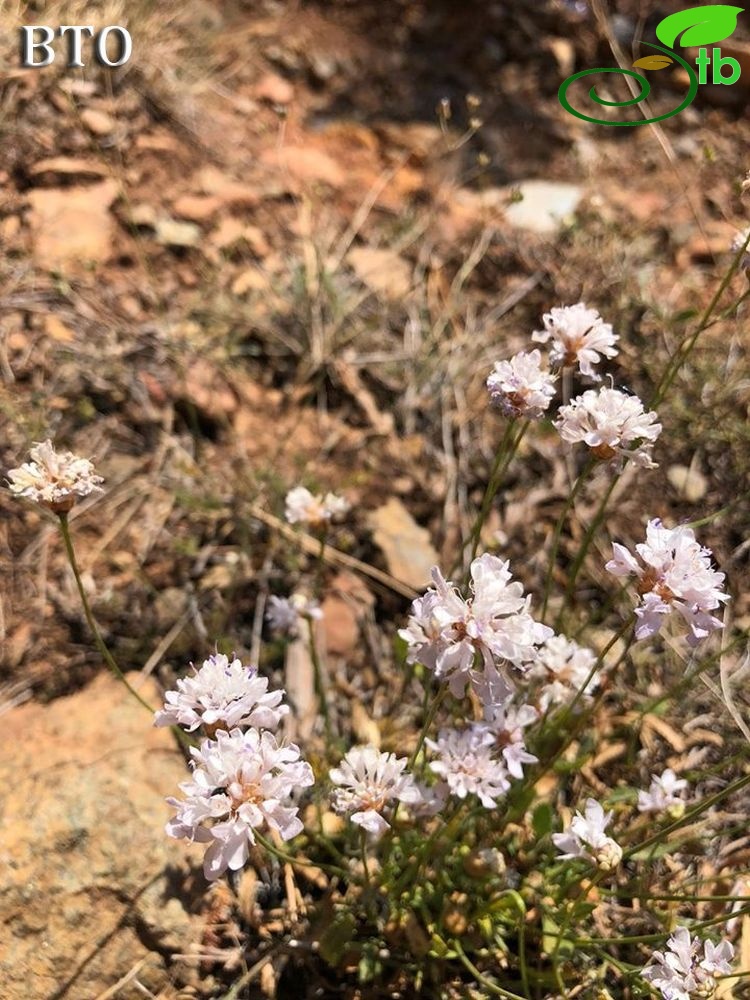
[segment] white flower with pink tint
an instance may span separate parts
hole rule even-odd
[[[492,403],[499,407],[507,417],[524,417],[535,420],[539,419],[547,409],[555,393],[555,377],[541,368],[541,354],[539,350],[528,352],[520,352],[508,360],[497,362],[492,373],[488,377],[486,383]]]
[[[666,951],[654,951],[650,962],[641,973],[642,977],[661,993],[664,1000],[709,1000],[715,993],[717,976],[730,975],[734,949],[729,941],[723,940],[717,945],[710,941],[703,942],[698,938],[693,938],[687,927],[678,927],[668,940]]]
[[[597,390],[588,390],[572,400],[570,404],[560,408],[555,425],[564,441],[571,444],[585,443],[599,460],[621,465],[628,461],[639,467],[656,468],[651,456],[654,441],[658,438],[662,428],[654,411],[646,412],[640,398],[615,389],[604,387]]]
[[[253,726],[275,731],[283,716],[289,712],[289,707],[283,704],[284,690],[268,691],[268,679],[259,676],[256,668],[243,665],[239,658],[230,659],[225,655],[217,653],[209,657],[193,675],[176,680],[176,690],[166,691],[164,708],[155,713],[155,726],[179,725],[191,732],[203,725],[211,736],[219,728],[227,731],[242,726]]]
[[[685,798],[679,794],[687,788],[688,782],[684,779],[678,778],[672,769],[667,768],[660,776],[653,775],[649,791],[639,790],[637,807],[640,812],[667,813],[674,818],[679,818],[685,811]]]
[[[544,330],[532,333],[532,340],[539,343],[546,343],[551,340],[550,360],[555,365],[562,367],[578,365],[580,372],[596,381],[602,380],[592,367],[605,358],[612,358],[619,354],[615,344],[619,338],[613,333],[612,326],[604,322],[597,311],[589,308],[583,302],[570,306],[553,308],[543,316]]]
[[[37,444],[30,450],[30,461],[8,472],[9,488],[12,493],[43,505],[60,514],[68,512],[78,498],[86,497],[93,492],[99,492],[103,479],[95,473],[93,464],[88,460],[74,455],[71,451],[56,452],[50,440]]]
[[[726,576],[712,567],[710,550],[700,546],[691,528],[682,526],[672,529],[665,528],[659,519],[653,519],[646,525],[646,542],[635,545],[635,550],[642,564],[621,544],[613,543],[613,557],[604,568],[618,578],[636,576],[641,603],[635,610],[638,620],[635,631],[636,639],[642,639],[658,633],[666,617],[675,611],[683,617],[689,629],[688,642],[695,645],[715,630],[723,627],[722,621],[711,614],[730,598],[721,588]]]
[[[563,859],[583,858],[591,862],[604,871],[610,871],[618,866],[622,858],[622,850],[618,843],[604,833],[611,819],[612,813],[605,813],[602,806],[595,800],[589,798],[586,803],[584,815],[577,811],[566,831],[552,835],[552,839]]]
[[[216,740],[205,740],[199,748],[191,748],[193,773],[190,780],[179,784],[185,799],[168,798],[167,802],[178,810],[165,828],[169,836],[188,839],[208,845],[204,859],[204,875],[210,880],[218,878],[228,869],[235,871],[243,867],[256,840],[254,831],[275,831],[285,842],[300,833],[304,827],[298,816],[298,808],[290,801],[296,790],[311,786],[315,780],[310,765],[300,759],[300,751],[296,745],[279,745],[271,733],[250,729],[246,732],[235,729],[230,732],[218,731]]]
[[[414,601],[407,628],[398,633],[409,645],[409,662],[419,662],[433,671],[438,679],[447,681],[451,691],[457,698],[462,696],[476,669],[493,667],[495,660],[510,662],[516,668],[525,669],[536,656],[536,647],[553,633],[551,629],[535,621],[530,614],[530,596],[524,596],[522,584],[513,581],[507,563],[486,553],[471,563],[471,596],[466,598],[434,567],[432,571],[433,586],[423,596]]]
[[[285,502],[285,514],[287,521],[291,524],[301,523],[316,527],[324,525],[347,513],[350,509],[350,504],[346,499],[330,492],[325,495],[313,495],[307,488],[299,486],[293,489],[287,494]]]
[[[528,675],[529,680],[540,684],[536,700],[542,713],[558,705],[562,705],[572,700],[588,678],[597,660],[596,654],[591,650],[582,646],[562,635],[553,635],[539,648],[538,657]],[[584,696],[589,697],[598,684],[598,678],[596,672],[588,682]]]
[[[424,742],[438,758],[429,764],[431,770],[446,783],[451,794],[463,799],[468,795],[476,795],[484,806],[489,809],[495,808],[497,802],[510,788],[509,772],[504,762],[496,756],[494,735],[483,728],[472,727],[461,730],[455,729],[442,729],[435,740],[428,739]]]
[[[422,795],[410,774],[404,772],[407,765],[407,758],[397,758],[394,754],[381,752],[372,745],[351,748],[339,765],[328,773],[331,781],[336,786],[331,801],[334,809],[338,813],[350,814],[351,821],[365,830],[373,840],[379,839],[390,825],[384,817],[395,803],[418,804],[422,801]]]
[[[478,681],[471,685],[481,701],[484,721],[473,726],[477,732],[487,733],[502,756],[509,774],[518,779],[523,778],[523,764],[537,763],[537,758],[526,750],[523,730],[538,720],[539,714],[532,705],[512,705],[513,691],[502,673],[491,667],[485,670]]]
[[[491,717],[484,723],[477,724],[476,728],[484,730],[491,734],[496,749],[501,753],[509,774],[518,780],[523,778],[523,765],[536,763],[539,759],[529,752],[525,747],[524,729],[538,720],[539,715],[535,708],[529,705],[510,706],[492,713]]]

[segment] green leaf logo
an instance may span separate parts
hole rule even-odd
[[[656,29],[656,37],[667,46],[674,47],[678,37],[682,36],[679,43],[680,47],[709,45],[727,39],[734,31],[737,25],[737,16],[745,8],[722,4],[695,7],[670,15],[661,21]]]

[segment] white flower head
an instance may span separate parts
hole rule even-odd
[[[422,597],[414,600],[407,628],[398,633],[409,645],[409,662],[418,662],[433,670],[437,678],[447,680],[451,691],[457,698],[462,696],[474,671],[476,656],[481,667],[490,668],[496,660],[511,662],[517,669],[525,669],[536,656],[536,647],[553,633],[551,629],[535,621],[530,614],[530,596],[524,597],[522,584],[513,581],[507,563],[486,553],[471,563],[471,596],[466,598],[433,567],[432,573],[433,585]]]
[[[612,326],[604,322],[597,311],[580,302],[571,306],[553,308],[543,316],[544,330],[532,333],[532,340],[541,343],[552,341],[550,359],[553,364],[563,367],[578,364],[581,373],[596,381],[602,380],[592,367],[603,358],[614,358],[618,353],[615,344],[619,338],[613,333]]]
[[[291,802],[294,791],[314,784],[314,777],[310,765],[300,759],[300,751],[296,745],[279,745],[273,734],[252,728],[243,733],[240,729],[218,732],[216,740],[205,740],[199,748],[191,748],[193,772],[190,780],[179,785],[185,799],[166,799],[178,811],[165,828],[169,836],[188,839],[209,845],[204,858],[204,874],[210,880],[218,878],[228,869],[235,871],[243,867],[256,840],[254,831],[272,830],[278,833],[282,840],[290,840],[304,828],[298,816],[298,807]]]
[[[553,635],[540,647],[537,659],[529,673],[529,679],[540,684],[537,699],[540,710],[544,713],[550,708],[570,702],[584,684],[597,660],[596,654],[591,650],[582,646],[562,635]],[[587,684],[583,697],[590,697],[599,682],[596,672]]]
[[[415,785],[419,794],[419,800],[408,803],[408,811],[411,816],[417,818],[432,818],[443,810],[449,796],[449,790],[446,784],[440,781],[432,785],[416,780]]]
[[[506,416],[538,420],[547,409],[555,393],[555,376],[541,369],[541,352],[536,349],[530,352],[520,352],[508,360],[497,362],[492,373],[488,377],[486,383],[492,403],[498,406]]]
[[[485,722],[477,724],[475,728],[491,734],[495,747],[502,755],[508,772],[513,778],[523,779],[523,765],[536,763],[538,758],[529,752],[525,747],[524,729],[535,722],[539,716],[537,711],[532,705],[507,705],[503,707],[492,707],[484,706]]]
[[[612,813],[605,813],[600,803],[589,798],[586,802],[584,815],[577,811],[567,830],[552,835],[553,843],[561,853],[562,859],[585,858],[605,871],[611,871],[618,866],[622,858],[622,850],[618,843],[604,833],[611,819]]]
[[[349,502],[344,498],[330,492],[324,495],[313,495],[307,488],[299,486],[294,488],[287,494],[285,502],[285,515],[288,522],[292,524],[298,523],[319,527],[330,522],[347,513],[350,508]]]
[[[703,942],[698,938],[692,938],[688,928],[679,926],[668,940],[665,951],[655,951],[649,963],[642,971],[641,976],[661,993],[665,1000],[707,1000],[715,994],[716,976],[730,974],[734,950],[730,942],[723,940],[717,945],[710,941]]]
[[[227,730],[242,726],[255,726],[274,731],[283,716],[289,712],[289,707],[282,703],[284,690],[268,691],[268,679],[258,675],[256,668],[243,665],[239,658],[230,659],[225,655],[217,653],[209,657],[193,675],[176,680],[176,689],[165,693],[165,707],[155,713],[155,726],[179,725],[191,732],[203,725],[211,735],[219,728]]]
[[[653,444],[661,432],[662,427],[655,412],[645,410],[639,397],[612,388],[604,387],[597,390],[588,390],[560,409],[555,424],[563,440],[571,444],[582,442],[588,446],[596,458],[621,466],[628,461],[642,468],[656,468],[651,456]]]
[[[349,813],[352,822],[365,830],[373,840],[379,839],[390,826],[384,816],[393,803],[420,804],[422,795],[412,776],[405,772],[407,758],[397,758],[394,754],[381,752],[372,745],[351,748],[338,766],[329,772],[330,781],[337,786],[333,793],[332,804],[337,813]]]
[[[681,795],[677,794],[687,788],[688,784],[686,780],[677,778],[673,770],[668,768],[659,776],[653,775],[648,791],[640,790],[638,796],[638,802],[637,807],[640,812],[667,813],[673,818],[678,819],[685,811],[685,800]]]
[[[57,453],[49,439],[42,443],[38,443],[30,450],[30,461],[15,469],[8,470],[9,490],[19,496],[27,498],[45,506],[59,514],[65,513],[71,509],[77,498],[85,497],[99,490],[103,479],[94,473],[94,466],[89,460],[79,457],[68,451]]]
[[[693,647],[713,631],[723,627],[721,620],[712,615],[730,597],[720,589],[726,576],[712,567],[710,550],[700,546],[691,528],[682,526],[672,529],[665,528],[658,518],[647,523],[646,541],[635,546],[643,565],[623,545],[613,543],[613,558],[604,567],[616,577],[637,576],[641,603],[635,610],[638,620],[634,634],[638,640],[658,634],[666,616],[675,610],[683,617],[689,628],[688,641]]]
[[[324,614],[316,601],[299,592],[295,592],[289,597],[269,596],[266,618],[271,628],[275,631],[294,639],[299,633],[302,620],[320,620]]]
[[[451,794],[463,799],[468,795],[476,795],[484,806],[489,809],[495,808],[498,799],[505,795],[510,787],[507,765],[496,756],[494,736],[483,727],[471,727],[461,730],[451,728],[441,730],[436,741],[427,738],[425,742],[438,758],[430,763],[430,769],[446,783]]]

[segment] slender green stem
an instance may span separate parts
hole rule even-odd
[[[101,634],[92,612],[83,584],[72,541],[67,514],[63,513],[58,515],[60,528],[68,560],[73,573],[87,623],[92,634],[96,645],[105,662],[115,677],[122,682],[133,697],[148,711],[153,715],[155,711],[149,703],[132,687],[109,650]],[[179,730],[181,736],[186,735]]]
[[[367,838],[366,831],[360,827],[360,849],[363,866],[363,872],[364,886],[366,890],[370,890],[372,885],[370,877],[367,847]]]
[[[702,518],[688,522],[683,526],[693,529],[701,527],[716,520],[721,517],[739,503],[745,501],[750,495],[750,491],[744,491],[723,507],[716,511]]]
[[[660,705],[669,700],[675,700],[692,687],[694,680],[710,666],[741,643],[745,641],[750,633],[750,629],[743,629],[731,642],[700,663],[693,669],[687,672],[682,679],[667,692],[653,699],[640,709],[640,718],[656,710]]]
[[[596,620],[592,619],[583,622],[576,630],[571,637],[574,641],[578,642],[587,629],[598,622],[604,622],[621,597],[625,595],[630,586],[630,581],[626,580],[615,589],[610,591],[606,599],[597,611]]]
[[[653,845],[657,844],[670,834],[683,827],[726,798],[750,784],[750,774],[747,774],[731,783],[722,790],[698,803],[693,809],[687,811],[682,817],[645,840],[626,851],[623,856],[625,860]]]
[[[313,588],[313,596],[319,600],[322,598],[322,592],[323,578],[325,570],[325,551],[330,528],[329,524],[326,520],[322,529],[320,539],[320,546],[316,562],[315,574]]]
[[[492,994],[498,996],[506,998],[506,1000],[529,1000],[529,997],[522,997],[518,994],[512,992],[497,985],[481,973],[466,955],[460,943],[457,939],[453,939],[450,944],[464,966],[479,983]]]
[[[687,359],[701,334],[708,327],[710,319],[723,294],[740,266],[741,262],[747,251],[750,240],[749,235],[742,248],[738,251],[717,290],[705,310],[694,333],[681,343],[667,366],[650,403],[651,408],[659,404],[668,391],[681,367]],[[746,291],[731,308],[735,308],[746,296]]]
[[[558,628],[563,611],[572,602],[576,581],[595,534],[603,521],[608,503],[620,477],[619,473],[614,475],[605,493],[589,526],[586,531],[570,570],[568,576],[564,600],[556,625]]]
[[[401,876],[394,884],[392,892],[392,897],[397,900],[409,884],[417,881],[425,862],[431,854],[432,848],[438,839],[445,835],[451,842],[456,831],[456,827],[468,820],[471,816],[462,817],[464,802],[460,801],[452,817],[436,827],[424,841],[415,858],[408,866]]]
[[[592,945],[612,945],[661,942],[671,935],[672,931],[662,931],[662,932],[640,935],[603,938],[568,938],[569,943],[577,947],[584,947]],[[730,917],[734,919],[750,912],[750,907],[743,907],[730,914],[725,913],[717,917],[691,925],[690,930],[697,932],[727,922]],[[548,931],[548,936],[556,936],[554,931]]]
[[[513,889],[506,889],[493,899],[485,909],[485,912],[493,912],[500,900],[511,899],[519,916],[518,931],[518,954],[519,970],[523,986],[527,996],[531,996],[528,966],[526,952],[526,926],[527,910],[526,905],[520,893]]]
[[[573,698],[565,707],[555,722],[559,726],[566,722],[583,696],[590,682],[602,666],[607,655],[614,646],[628,631],[633,623],[633,616],[630,616],[612,637],[597,657],[585,679],[578,688]],[[627,653],[633,636],[618,660],[618,664]],[[555,755],[555,760],[562,751],[558,751]],[[539,780],[537,775],[534,780]]]
[[[526,425],[522,427],[521,432],[515,443],[511,443],[517,420],[511,419],[508,424],[498,447],[489,477],[479,512],[472,527],[469,542],[471,546],[471,562],[476,557],[482,530],[490,509],[493,500],[499,488],[504,473],[517,448],[526,429]]]
[[[414,750],[409,759],[407,767],[408,773],[412,772],[418,756],[421,751],[434,718],[447,693],[447,687],[442,686],[432,703],[425,718]],[[391,820],[391,829],[384,853],[386,863],[389,859],[392,851],[395,823],[401,802],[397,801],[393,809]]]
[[[590,457],[576,480],[567,498],[565,505],[558,518],[554,531],[551,551],[544,586],[543,599],[541,617],[545,619],[555,567],[563,528],[569,513],[573,507],[576,499],[594,464],[594,459]]]
[[[557,956],[564,940],[566,940],[566,934],[574,917],[576,906],[581,896],[587,896],[591,890],[597,886],[607,874],[612,874],[599,869],[587,883],[585,887],[579,884],[579,890],[575,898],[570,900],[559,929],[556,942],[549,960],[557,970]]]
[[[256,840],[271,854],[281,861],[296,866],[314,868],[319,869],[346,879],[351,879],[351,873],[344,868],[320,861],[313,862],[308,860],[292,856],[278,848],[256,830],[254,829],[253,834]]]
[[[443,686],[434,699],[427,713],[414,750],[409,760],[408,766],[408,770],[411,771],[423,746],[431,725],[447,693],[447,687]]]
[[[653,895],[645,893],[639,893],[637,899],[655,902],[678,902],[682,903],[713,902],[750,902],[750,896],[714,895]],[[634,894],[603,888],[602,892],[613,898],[632,900]]]
[[[318,652],[314,629],[314,624],[312,618],[307,617],[308,633],[308,646],[313,666],[315,687],[324,723],[327,742],[329,749],[333,740],[333,731],[323,676],[323,672]]]

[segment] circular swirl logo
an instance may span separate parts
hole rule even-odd
[[[599,125],[628,127],[659,122],[677,115],[690,105],[697,94],[699,81],[694,69],[688,62],[675,52],[653,43],[643,42],[647,46],[663,53],[669,58],[663,65],[673,61],[677,62],[687,71],[690,81],[688,92],[678,107],[658,116],[629,121],[615,121],[593,117],[576,109],[570,104],[567,94],[570,86],[578,80],[594,74],[616,74],[630,77],[638,81],[640,92],[629,100],[617,101],[609,101],[597,95],[595,85],[589,91],[589,98],[599,106],[613,108],[624,108],[636,105],[647,99],[651,91],[651,85],[644,75],[634,70],[615,67],[594,68],[577,72],[563,81],[558,91],[558,98],[563,108],[571,114],[584,121]]]

